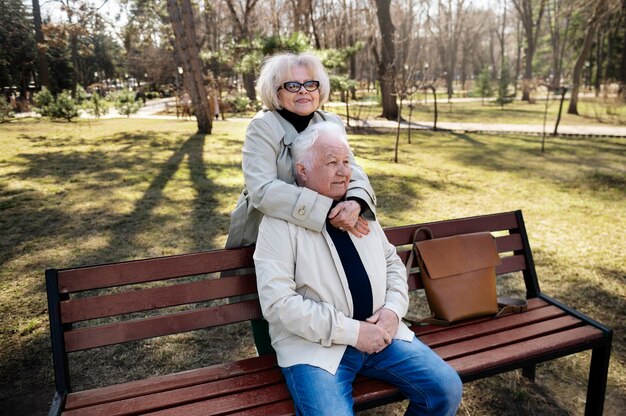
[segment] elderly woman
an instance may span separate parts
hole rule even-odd
[[[369,233],[367,219],[375,219],[375,195],[366,175],[350,154],[350,164],[353,170],[353,179],[349,187],[346,200],[337,205],[331,210],[332,199],[312,192],[305,192],[295,185],[291,148],[294,138],[308,126],[325,120],[336,124],[344,129],[341,118],[319,109],[329,98],[330,82],[318,57],[310,54],[278,54],[266,60],[261,70],[257,85],[262,102],[266,108],[258,113],[248,126],[243,147],[243,169],[245,187],[231,216],[231,222],[226,248],[232,248],[253,244],[256,240],[259,224],[264,214],[273,216],[314,231],[320,231],[329,217],[332,226],[360,237]]]
[[[242,247],[255,243],[259,225],[263,215],[270,215],[314,231],[320,231],[329,217],[331,226],[359,237],[369,234],[368,219],[375,219],[375,195],[367,176],[350,155],[350,163],[353,170],[352,180],[345,200],[331,209],[332,199],[313,192],[305,192],[295,184],[291,148],[294,138],[308,126],[323,121],[335,123],[345,132],[341,119],[335,115],[319,109],[329,99],[330,81],[319,58],[310,54],[278,54],[267,59],[261,69],[257,85],[265,109],[259,112],[249,124],[244,141],[242,163],[245,187],[232,214],[226,248]],[[272,353],[266,322],[257,320],[251,322],[258,354]]]
[[[263,313],[269,324],[271,339],[296,408],[296,415],[353,415],[352,383],[358,374],[385,380],[396,386],[410,401],[406,415],[454,415],[461,399],[462,385],[456,372],[418,339],[400,320],[408,310],[408,291],[405,267],[377,221],[369,221],[370,234],[359,238],[336,229],[328,219],[319,232],[269,215],[261,220],[254,257],[259,297]],[[338,205],[344,201],[351,182],[351,153],[342,129],[331,123],[319,123],[308,128],[292,145],[297,184],[303,187],[302,195],[323,195]]]

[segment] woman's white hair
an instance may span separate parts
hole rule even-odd
[[[332,122],[324,121],[312,125],[298,135],[292,144],[291,149],[294,166],[299,163],[303,165],[307,169],[311,169],[313,160],[316,155],[311,149],[315,144],[319,137],[334,137],[347,146],[348,150],[351,150],[344,130],[338,125]]]
[[[320,96],[318,109],[328,100],[330,91],[330,82],[323,65],[318,57],[309,53],[296,54],[288,53],[282,53],[271,56],[265,60],[261,68],[259,77],[257,81],[257,89],[261,98],[263,105],[270,110],[277,110],[283,108],[278,97],[278,89],[283,83],[293,80],[292,67],[306,67],[310,72],[312,79],[320,82],[319,90]]]

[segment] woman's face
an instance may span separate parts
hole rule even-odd
[[[299,91],[295,93],[290,92],[281,87],[278,92],[278,97],[283,108],[296,114],[304,116],[311,114],[318,109],[320,97],[319,89],[311,92],[308,91],[302,86]],[[309,69],[303,66],[296,66],[291,68],[292,75],[291,79],[284,80],[284,82],[295,81],[302,83],[313,79]]]

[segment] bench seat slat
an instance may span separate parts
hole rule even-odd
[[[180,407],[186,404],[221,396],[228,397],[239,392],[253,389],[264,388],[269,385],[278,383],[283,381],[283,377],[279,368],[275,367],[270,369],[241,376],[196,385],[178,389],[163,391],[158,393],[87,407],[78,408],[64,413],[64,416],[119,416],[141,414],[151,411],[167,408]]]
[[[169,314],[91,327],[81,328],[66,332],[64,336],[67,351],[70,352],[160,336],[168,335],[237,322],[261,318],[261,313],[258,300],[251,300],[238,303]]]
[[[220,415],[230,413],[244,409],[285,400],[290,398],[290,394],[284,382],[268,386],[264,386],[262,390],[250,390],[219,398],[204,400],[173,408],[152,412],[142,413],[147,416],[209,416]]]
[[[286,399],[288,400],[278,401],[274,403],[257,407],[251,409],[247,409],[239,412],[229,413],[229,416],[265,416],[269,415],[276,416],[290,416],[294,415],[294,407],[293,403],[291,399]]]
[[[547,307],[533,310],[520,314],[512,314],[495,319],[491,319],[459,327],[450,328],[446,331],[442,331],[418,336],[420,340],[433,348],[460,342],[471,339],[510,330],[561,317],[565,315],[564,311],[554,306]]]
[[[182,388],[199,384],[266,370],[277,366],[276,357],[272,355],[266,355],[223,364],[219,364],[208,367],[134,381],[93,389],[81,391],[69,394],[66,401],[66,409],[72,409],[86,407],[109,402],[147,395],[169,390]]]
[[[194,282],[163,287],[147,288],[119,293],[67,300],[61,302],[61,317],[63,324],[136,312],[224,298],[231,296],[246,294],[256,294],[256,280],[254,275],[242,275]]]
[[[212,273],[253,266],[252,254],[254,250],[253,245],[238,249],[220,250],[132,261],[80,268],[60,270],[58,278],[59,293],[70,293],[87,290],[118,286],[189,276]]]
[[[499,348],[448,361],[449,364],[462,375],[465,375],[498,367],[504,365],[538,357],[543,354],[552,353],[559,350],[564,350],[596,340],[604,338],[603,332],[589,325],[529,340]]]
[[[453,359],[475,354],[480,352],[502,347],[513,343],[517,343],[542,336],[565,331],[583,325],[581,321],[571,316],[563,316],[555,319],[539,322],[495,333],[491,332],[486,335],[458,342],[435,348],[437,354],[447,361]]]

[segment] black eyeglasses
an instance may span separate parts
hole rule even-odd
[[[309,80],[302,83],[295,81],[290,81],[286,82],[281,86],[287,91],[292,93],[296,93],[300,91],[301,87],[305,86],[304,87],[306,91],[311,92],[315,91],[319,88],[320,82],[316,80]]]

